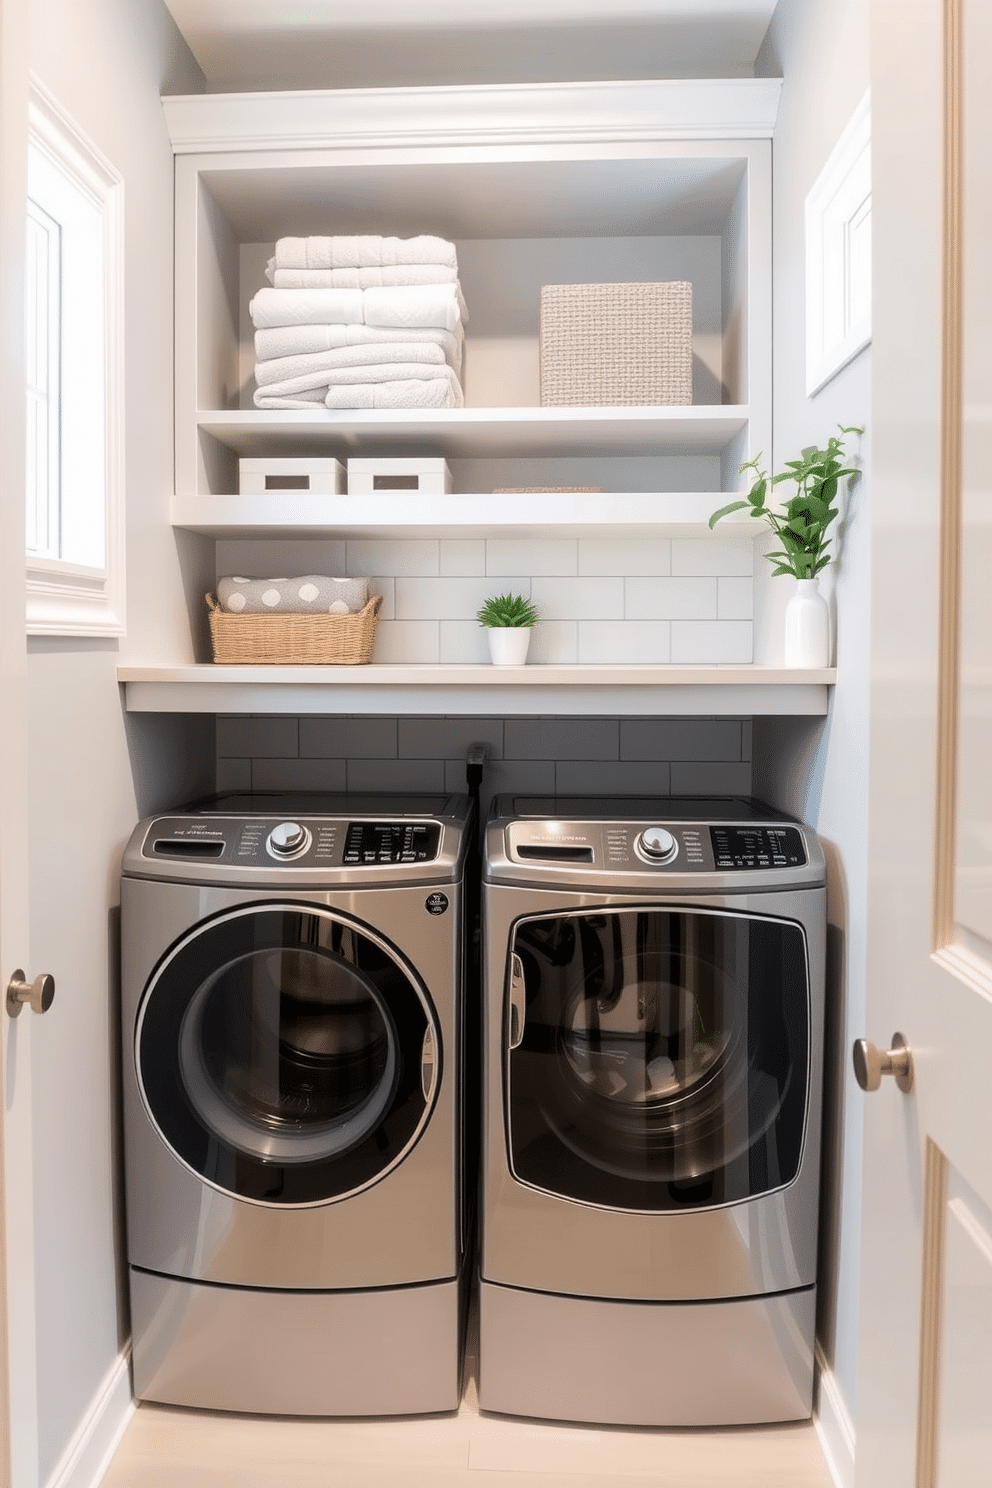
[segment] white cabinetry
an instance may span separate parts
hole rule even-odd
[[[738,465],[771,444],[771,141],[781,83],[765,79],[399,89],[165,98],[164,108],[176,156],[176,369],[174,525],[219,538],[395,537],[688,532],[701,536],[721,494],[739,489]],[[248,306],[278,236],[354,232],[440,235],[455,241],[467,309],[463,409],[400,412],[264,411],[253,408],[253,344]],[[687,279],[693,283],[693,406],[548,408],[540,406],[538,326],[541,285],[546,283]],[[453,494],[382,493],[371,497],[237,494],[240,456],[374,454],[444,456],[453,470]],[[801,678],[742,668],[741,685],[754,689],[787,682],[790,711],[822,711],[825,677],[809,678],[808,710],[792,695]],[[497,487],[599,486],[606,494],[493,495]],[[568,668],[567,689],[610,687],[610,668]],[[538,711],[554,711],[552,667],[545,697],[530,667],[526,693]],[[172,674],[160,706],[178,708],[192,669]],[[409,685],[442,687],[432,668],[409,669]],[[716,691],[730,712],[746,701],[723,678]],[[473,690],[468,668],[440,668],[455,686]],[[148,670],[140,671],[142,706],[152,707]],[[493,672],[479,668],[478,686],[493,690]],[[348,706],[336,685],[331,708]],[[770,701],[744,711],[778,711]],[[375,667],[360,669],[367,689]]]

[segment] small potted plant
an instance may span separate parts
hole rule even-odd
[[[773,575],[790,575],[797,583],[785,610],[785,666],[810,668],[830,665],[829,614],[825,599],[819,591],[817,575],[831,562],[827,533],[840,511],[835,504],[841,480],[861,474],[856,468],[843,465],[845,437],[863,433],[861,426],[839,426],[840,433],[829,438],[825,448],[810,446],[803,449],[799,459],[786,462],[785,470],[771,477],[760,466],[761,455],[741,465],[740,473],[753,472],[754,479],[746,497],[730,503],[713,513],[708,522],[711,530],[722,517],[748,507],[752,516],[766,522],[780,543],[780,549],[765,555],[774,564]],[[771,487],[793,481],[798,489],[777,512],[765,503]]]
[[[491,660],[496,666],[523,665],[526,661],[531,632],[539,617],[536,607],[521,595],[507,593],[490,597],[477,612],[477,620],[487,631]]]

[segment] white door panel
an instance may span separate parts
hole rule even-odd
[[[992,421],[992,280],[987,267],[992,234],[992,9],[985,0],[876,0],[873,9],[873,117],[875,251],[871,756],[868,1037],[884,1047],[899,1030],[913,1049],[916,1083],[906,1095],[890,1079],[866,1099],[857,1462],[858,1483],[899,1488],[987,1484],[992,1451],[992,1087],[987,1072],[992,1054]]]

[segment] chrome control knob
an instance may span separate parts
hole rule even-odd
[[[311,840],[311,835],[307,828],[296,822],[289,821],[278,824],[270,833],[267,844],[270,852],[275,856],[285,858],[297,856],[306,850]]]
[[[655,825],[645,828],[638,838],[635,845],[644,857],[653,862],[662,863],[670,861],[678,854],[678,842],[674,835],[663,827]]]

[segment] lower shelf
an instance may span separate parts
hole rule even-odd
[[[759,666],[541,665],[496,668],[485,665],[428,664],[294,667],[193,665],[119,666],[127,711],[177,713],[328,714],[363,713],[468,715],[495,712],[505,715],[641,715],[698,716],[825,715],[835,669],[808,671]]]

